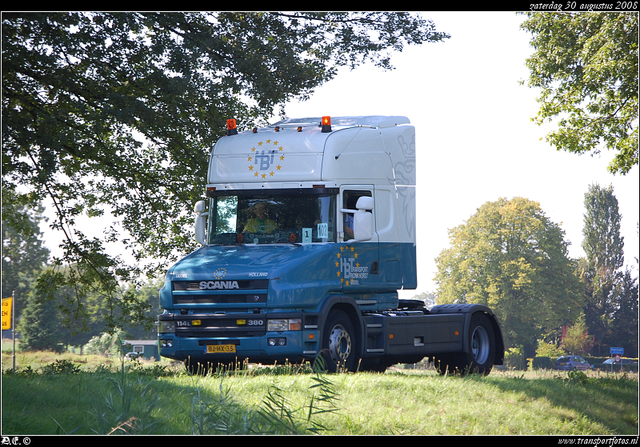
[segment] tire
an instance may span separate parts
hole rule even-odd
[[[462,374],[473,373],[487,375],[492,371],[496,348],[495,334],[489,317],[481,313],[477,313],[472,316],[469,328],[468,338],[465,340],[467,352],[439,355],[436,356],[435,366],[440,374],[451,373],[457,373]]]
[[[352,322],[344,312],[339,310],[334,310],[329,313],[323,332],[322,355],[325,361],[327,371],[333,373],[340,371],[355,371],[358,361],[358,356],[356,350],[356,344],[355,331]]]

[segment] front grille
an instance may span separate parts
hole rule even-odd
[[[175,281],[172,283],[174,304],[178,305],[187,304],[266,304],[268,283],[268,279],[261,279],[259,280],[222,280],[200,281]]]
[[[248,280],[226,281],[225,280],[219,281],[175,281],[172,283],[174,291],[194,291],[207,290],[215,287],[219,289],[226,289],[229,282],[230,283],[237,283],[237,287],[236,290],[249,290],[268,289],[268,280],[264,279],[260,280]],[[201,283],[217,283],[208,287],[201,287]]]
[[[228,295],[216,294],[174,294],[174,303],[179,304],[247,304],[266,303],[267,299],[267,294],[232,294]]]
[[[175,334],[179,337],[247,337],[260,336],[266,334],[266,319],[262,316],[246,315],[237,315],[233,316],[225,315],[206,316],[192,315],[187,316],[175,316],[176,325]]]
[[[176,331],[176,337],[197,338],[215,338],[238,337],[244,338],[249,337],[255,337],[264,335],[264,333],[257,333],[253,331],[232,330],[224,329],[226,330],[218,329],[217,330],[211,329],[202,329],[204,330],[192,331]]]

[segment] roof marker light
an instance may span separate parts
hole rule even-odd
[[[323,116],[321,122],[322,127],[322,131],[323,133],[330,132],[332,131],[331,126],[331,117],[329,116]]]
[[[228,119],[227,122],[227,135],[232,136],[230,135],[235,135],[238,133],[237,130],[236,123],[235,119]]]

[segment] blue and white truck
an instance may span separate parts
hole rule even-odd
[[[298,363],[323,357],[329,370],[382,371],[395,363],[416,363],[427,357],[434,359],[442,371],[476,371],[487,375],[494,365],[503,364],[504,352],[503,340],[497,318],[489,308],[479,305],[442,305],[427,309],[422,301],[399,299],[398,290],[417,288],[416,249],[416,167],[415,128],[405,116],[383,116],[325,117],[288,119],[270,126],[238,132],[234,120],[229,120],[227,133],[211,149],[205,200],[196,203],[195,237],[203,246],[171,267],[159,295],[163,312],[158,319],[158,343],[161,356],[184,361],[188,369],[206,370],[213,365],[233,363]]]

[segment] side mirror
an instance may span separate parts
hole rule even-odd
[[[195,224],[195,238],[197,242],[203,245],[206,245],[206,216],[203,212],[205,208],[205,201],[198,201],[194,207],[194,212],[196,213]]]
[[[365,196],[363,196],[358,199],[356,206],[358,210],[372,211],[374,207],[374,201],[373,197]]]
[[[374,231],[374,225],[372,211],[374,207],[374,198],[363,196],[358,199],[356,206],[357,210],[354,214],[354,239],[358,241],[367,241],[372,239]]]

